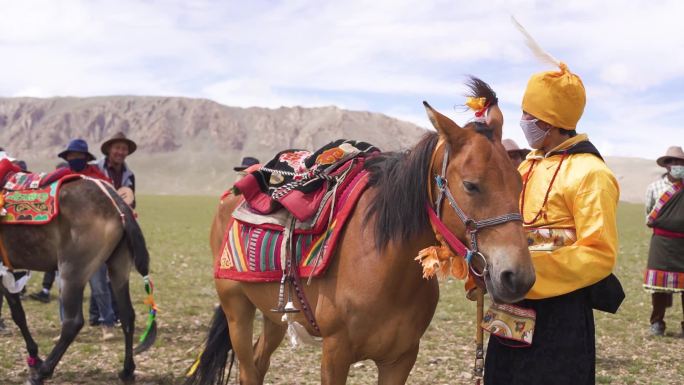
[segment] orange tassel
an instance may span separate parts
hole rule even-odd
[[[468,275],[467,263],[463,258],[453,254],[441,235],[436,233],[436,239],[440,242],[441,246],[432,246],[425,249],[421,250],[415,260],[419,261],[423,267],[423,278],[430,279],[437,273],[440,278],[445,278],[450,274],[458,279],[465,279]]]
[[[152,293],[145,298],[143,302],[144,304],[149,306],[156,311],[158,310],[157,307],[157,306],[152,295]]]
[[[451,273],[455,278],[463,280],[468,276],[468,268],[465,259],[457,256],[451,259]]]
[[[423,278],[428,279],[432,278],[434,275],[440,268],[441,263],[438,257],[438,249],[435,245],[427,248],[420,251],[418,255],[415,259],[420,262],[423,268]]]

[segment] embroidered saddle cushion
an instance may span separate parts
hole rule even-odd
[[[352,177],[362,169],[363,158],[380,152],[377,148],[367,143],[341,139],[330,143],[313,153],[303,150],[290,150],[282,151],[258,170],[250,173],[236,182],[235,187],[243,196],[253,211],[262,214],[270,214],[284,207],[300,221],[307,221],[318,211],[326,194],[338,184],[341,179]],[[337,183],[333,183],[332,179],[337,179]]]
[[[71,170],[65,166],[49,173],[40,173],[20,172],[12,173],[7,176],[7,180],[2,189],[13,191],[36,189],[44,188],[54,182],[59,180],[66,175],[73,174]]]
[[[0,216],[0,224],[20,224],[41,225],[49,223],[59,212],[58,199],[59,189],[63,183],[72,180],[81,178],[80,175],[68,173],[55,181],[46,186],[22,190],[5,190],[1,193],[4,197],[4,207],[0,208],[2,212]]]

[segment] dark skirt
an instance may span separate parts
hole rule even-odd
[[[506,344],[506,340],[492,336],[489,341],[485,362],[484,385],[595,385],[595,332],[593,311],[589,303],[587,289],[582,289],[565,295],[541,300],[524,300],[516,305],[536,310],[537,315],[532,347],[511,347]]]
[[[684,272],[684,238],[671,238],[657,235],[653,235],[650,244],[647,268],[651,269],[672,272]]]

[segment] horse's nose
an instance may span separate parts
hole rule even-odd
[[[528,275],[521,272],[517,273],[511,270],[503,270],[500,275],[500,281],[502,285],[508,292],[512,294],[523,295],[527,293],[531,288],[534,283],[534,275],[531,280]]]

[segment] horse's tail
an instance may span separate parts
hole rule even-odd
[[[157,332],[156,318],[157,310],[153,295],[154,287],[149,275],[149,271],[150,257],[143,234],[132,208],[121,198],[111,185],[95,180],[99,187],[105,191],[114,204],[121,216],[124,229],[124,236],[130,251],[133,257],[133,261],[137,271],[142,275],[144,279],[145,289],[148,295],[144,302],[149,306],[148,317],[145,330],[140,338],[139,344],[134,350],[136,355],[150,348],[155,343]]]
[[[142,231],[130,205],[129,207],[119,196],[119,200],[123,206],[122,212],[124,215],[124,230],[130,251],[133,255],[134,263],[137,271],[144,277],[149,276],[149,271],[150,257]]]
[[[112,186],[99,180],[94,180],[99,187],[105,191],[114,204],[116,208],[122,217],[125,238],[132,255],[136,269],[143,277],[149,276],[149,269],[150,257],[142,231],[139,225],[135,214],[132,209],[119,195]]]
[[[206,341],[205,347],[188,371],[186,377],[185,385],[224,385],[228,383],[235,357],[232,351],[232,343],[230,339],[228,325],[225,314],[219,305],[216,309]],[[227,375],[225,372],[226,365],[230,359],[230,364]]]

